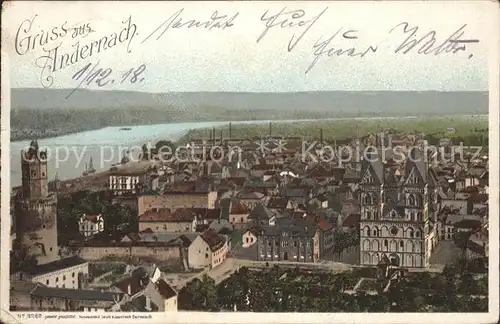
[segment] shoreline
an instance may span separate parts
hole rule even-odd
[[[382,120],[387,119],[391,120],[398,119],[418,119],[433,118],[456,117],[488,117],[488,114],[459,114],[455,115],[432,115],[410,116],[377,116],[355,117],[336,117],[317,119],[291,119],[287,120],[281,119],[266,119],[244,120],[226,120],[222,121],[218,120],[196,121],[189,121],[148,124],[142,124],[140,123],[132,125],[110,125],[102,127],[91,127],[87,129],[83,129],[74,131],[64,131],[56,134],[42,135],[38,136],[28,135],[13,137],[11,132],[11,142],[18,142],[29,141],[33,139],[50,139],[70,135],[74,135],[82,133],[102,130],[108,128],[120,128],[127,127],[150,126],[176,124],[201,123],[234,123],[238,125],[245,124],[258,124],[266,122],[272,122],[281,123],[321,121],[325,121],[360,120]],[[192,130],[193,129],[186,129],[185,132]],[[204,127],[197,130],[205,129]]]

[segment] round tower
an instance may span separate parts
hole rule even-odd
[[[57,240],[57,199],[56,195],[48,192],[47,159],[47,151],[40,151],[37,141],[32,141],[30,145],[29,149],[21,151],[22,190],[21,195],[16,201],[15,205],[16,231],[17,249],[23,251],[23,254],[29,256],[35,256],[39,264],[48,263],[59,259]]]

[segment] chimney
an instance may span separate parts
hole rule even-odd
[[[128,295],[131,295],[131,286],[132,285],[128,284],[127,291]]]

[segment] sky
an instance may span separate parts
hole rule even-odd
[[[75,88],[81,83],[73,76],[88,64],[92,67],[97,63],[102,70],[111,69],[109,79],[117,81],[98,87],[94,82],[81,84],[81,88],[111,90],[129,90],[153,92],[232,91],[263,92],[355,90],[371,91],[388,90],[488,91],[488,49],[491,45],[493,34],[484,32],[495,28],[492,2],[407,2],[361,3],[295,2],[291,3],[263,2],[233,2],[169,3],[102,2],[96,3],[68,2],[11,2],[2,15],[2,50],[10,62],[12,87],[38,87]],[[59,53],[71,53],[75,44],[88,45],[115,32],[119,33],[130,16],[137,33],[129,40],[45,76],[53,78],[51,82],[41,80],[41,70],[35,63],[57,46]],[[462,39],[477,39],[478,43],[467,43],[465,52],[418,55],[418,46],[407,54],[395,53],[396,49],[410,34],[404,34],[402,26],[392,29],[403,21],[418,28],[415,34],[419,38],[435,30],[436,46],[444,42],[464,24]],[[168,28],[160,38],[156,39],[162,29],[146,39],[154,31],[182,8],[179,18],[184,21],[193,20],[208,21],[216,9],[218,15],[236,16],[231,27],[225,29],[185,28]],[[94,32],[72,38],[72,29],[65,35],[20,55],[16,53],[16,44],[27,45],[28,38],[60,26],[75,27],[89,24]],[[304,25],[284,28],[272,27],[258,43],[257,38],[266,30],[266,23],[260,19],[267,10],[267,18],[282,11],[304,10],[303,18],[292,20],[292,14],[278,16],[276,21],[305,21]],[[356,53],[364,52],[370,46],[377,47],[376,53],[369,52],[363,57],[328,55],[327,49],[348,49],[354,47]],[[143,64],[146,68],[140,75],[141,82],[130,82],[130,75],[121,84],[124,74],[131,69],[136,69]],[[341,34],[348,30],[355,30],[356,39],[342,39]],[[310,26],[291,51],[287,48],[291,38],[296,39]],[[333,36],[340,30],[322,50],[313,47]],[[315,57],[315,50],[319,59],[307,74],[305,72]],[[26,32],[27,19],[32,20],[31,28]],[[316,16],[326,9],[324,13],[314,22]]]

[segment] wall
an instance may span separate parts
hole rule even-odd
[[[16,236],[21,248],[26,249],[29,254],[36,256],[39,264],[48,263],[59,259],[57,241],[57,217],[56,208],[57,200],[55,196],[50,196],[49,198],[35,202],[21,201],[17,201],[15,206],[16,228]],[[43,249],[46,251],[44,256]]]
[[[242,237],[242,246],[243,248],[247,248],[251,246],[257,242],[257,238],[252,232],[248,231],[244,233]]]
[[[165,300],[165,312],[177,312],[178,310],[177,300],[177,296],[175,296]]]
[[[211,257],[212,259],[212,254],[206,242],[199,235],[191,244],[188,249],[188,263],[190,268],[204,268],[212,263]]]
[[[216,251],[212,253],[212,257],[211,264],[212,268],[214,268],[218,266],[224,262],[227,257],[228,249],[228,247],[227,238],[223,238],[225,239],[224,245],[221,248]]]
[[[78,274],[82,273],[87,276],[89,272],[88,263],[85,263],[72,267],[33,277],[32,281],[38,282],[50,287],[63,288],[78,289]]]
[[[196,222],[149,222],[145,221],[143,222],[139,222],[139,232],[149,228],[155,232],[194,232],[196,228]]]
[[[179,258],[180,256],[179,246],[97,246],[86,246],[82,247],[78,247],[78,252],[79,256],[87,260],[100,260],[106,257],[111,256],[123,258],[136,257],[143,257],[154,258],[160,260],[169,260]]]
[[[309,237],[283,237],[279,235],[273,236],[260,235],[258,238],[258,250],[257,259],[263,261],[278,261],[301,262],[313,262],[314,239]]]
[[[231,224],[240,225],[245,224],[249,221],[248,220],[249,213],[247,214],[229,214],[229,220]]]
[[[164,208],[176,209],[179,208],[205,208],[214,209],[217,198],[217,192],[202,193],[169,194],[169,193],[162,195],[143,195],[138,198],[138,215],[141,215],[148,210],[155,208],[159,209]]]

